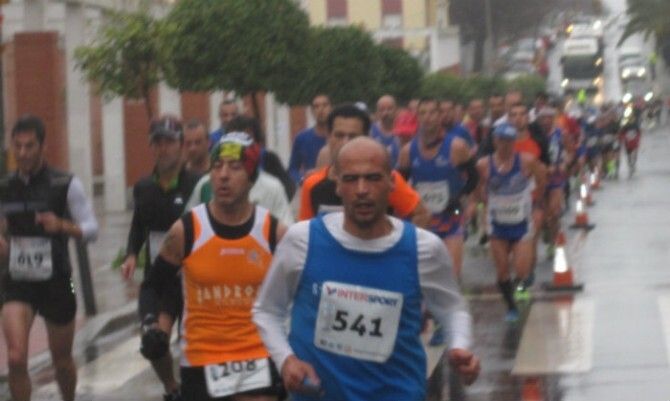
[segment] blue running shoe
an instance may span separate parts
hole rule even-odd
[[[512,309],[507,312],[505,316],[505,321],[508,322],[513,323],[518,321],[519,319],[519,314],[518,310],[514,309]]]

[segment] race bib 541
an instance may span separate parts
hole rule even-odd
[[[395,345],[403,303],[403,295],[399,293],[335,282],[323,282],[316,325],[314,342],[316,347],[334,353],[358,359],[377,362],[385,362],[391,355]]]

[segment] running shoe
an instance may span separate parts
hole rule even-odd
[[[616,172],[616,163],[614,160],[610,160],[607,164],[606,169],[607,167],[607,175],[608,177],[613,178],[617,175]]]
[[[510,310],[509,309],[505,316],[504,320],[507,322],[513,323],[518,321],[519,319],[519,314],[518,310],[514,309]]]
[[[515,301],[521,303],[530,301],[531,296],[530,292],[525,285],[522,285],[517,287],[514,293],[514,297]]]

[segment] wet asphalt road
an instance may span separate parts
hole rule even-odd
[[[520,350],[523,335],[534,327],[547,328],[544,334],[547,344],[561,336],[562,325],[555,326],[555,317],[536,314],[534,323],[524,319],[516,325],[503,322],[504,308],[495,289],[493,268],[486,250],[470,239],[464,268],[464,286],[474,318],[475,350],[482,360],[483,371],[479,380],[462,394],[453,389],[453,398],[477,401],[532,400],[570,401],[583,400],[627,400],[662,401],[670,398],[670,370],[666,345],[670,340],[670,283],[670,270],[667,263],[670,256],[670,216],[667,212],[670,194],[670,129],[664,128],[645,134],[641,150],[638,173],[627,179],[627,170],[623,166],[620,180],[604,182],[604,188],[594,193],[597,204],[588,211],[597,228],[587,234],[568,230],[569,257],[577,280],[585,285],[585,289],[573,297],[575,305],[591,305],[591,311],[581,320],[571,318],[567,341],[579,341],[578,349],[586,358],[587,370],[570,372],[571,367],[552,367],[552,360],[570,352],[570,344],[550,348]],[[136,352],[135,331],[128,328],[102,338],[84,352],[77,353],[80,370],[80,400],[157,400],[162,392],[147,365]],[[541,284],[552,279],[552,263],[544,258],[544,245],[540,245],[533,301],[525,310],[525,317],[537,310],[544,310],[558,304],[554,296],[542,290]],[[50,368],[33,373],[37,387],[34,400],[58,399]],[[519,367],[524,355],[549,361],[546,366],[529,368],[555,372],[516,375],[511,372]],[[448,399],[449,387],[436,384],[433,389],[443,389],[443,396],[434,395],[432,399]],[[565,226],[571,222],[572,215],[564,217]],[[6,394],[4,385],[0,394]]]

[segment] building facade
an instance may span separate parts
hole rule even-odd
[[[302,0],[301,4],[308,14],[311,24],[329,26],[356,25],[371,33],[378,42],[403,48],[419,60],[426,69],[433,71],[456,67],[459,63],[458,30],[454,27],[448,25],[448,0]]]
[[[58,168],[70,170],[80,177],[88,193],[102,193],[105,211],[126,210],[130,197],[130,189],[137,180],[152,170],[148,136],[149,123],[144,101],[122,98],[100,99],[77,67],[73,54],[76,47],[87,44],[104,22],[107,10],[132,10],[139,6],[141,0],[88,0],[72,1],[50,0],[15,0],[2,6],[2,67],[4,134],[4,150],[9,148],[9,133],[18,116],[28,113],[36,115],[44,120],[47,131],[46,154],[47,162]],[[167,113],[177,115],[183,119],[198,118],[212,130],[218,127],[218,107],[225,98],[234,98],[234,94],[221,92],[195,93],[181,93],[161,83],[152,92],[150,102],[157,115]],[[265,126],[267,145],[287,161],[293,134],[310,123],[306,107],[289,108],[274,101],[272,95],[258,95],[262,122]],[[164,15],[170,5],[171,1],[155,1],[151,11],[156,16]],[[5,166],[12,167],[12,155],[8,151]],[[250,99],[239,99],[243,110]]]

